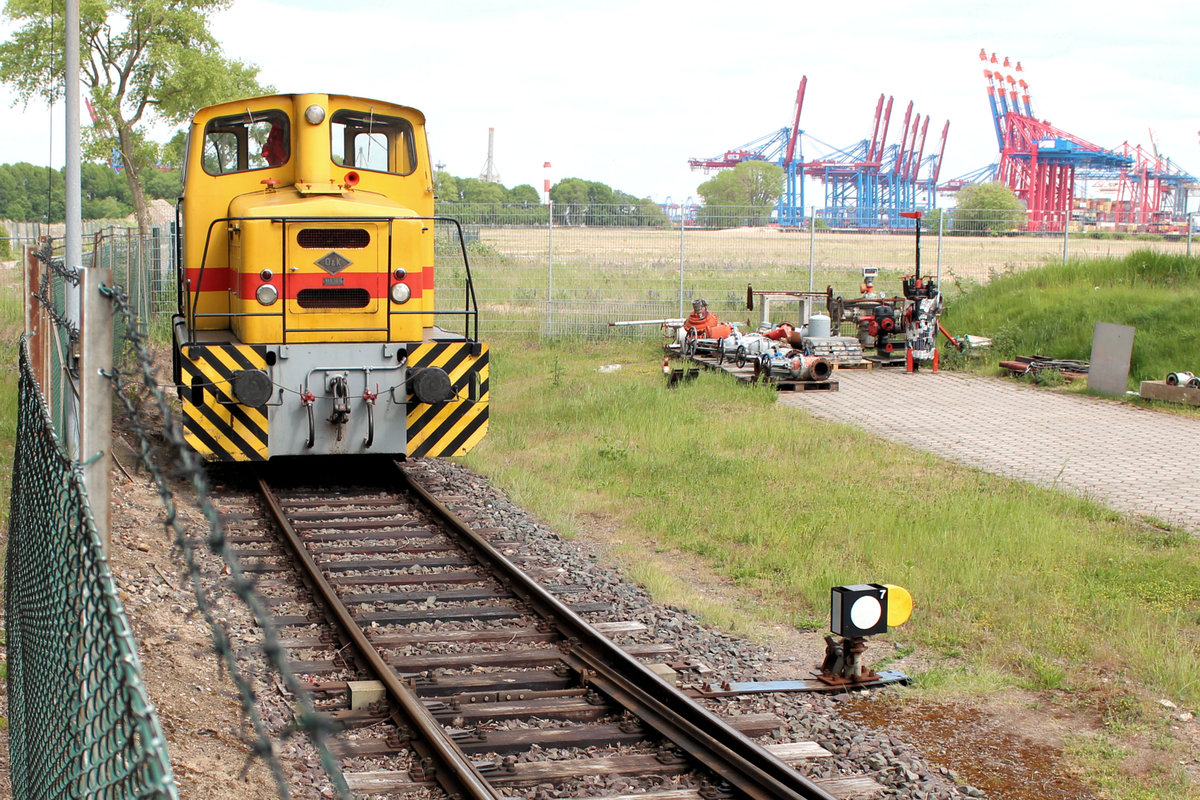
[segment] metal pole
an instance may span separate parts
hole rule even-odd
[[[548,199],[548,207],[549,211],[548,220],[548,278],[547,301],[547,329],[548,333],[553,333],[552,301],[553,285],[553,203],[552,199]]]
[[[944,221],[945,214],[943,210],[939,210],[938,219],[939,221],[937,247],[937,285],[940,293],[942,284],[941,279],[942,252]]]
[[[65,140],[65,244],[64,267],[68,272],[81,270],[82,261],[81,180],[81,153],[79,77],[80,65],[79,0],[65,0],[65,64],[64,87],[66,135]],[[67,391],[65,430],[69,455],[76,456],[79,451],[80,427],[78,401],[73,392]],[[80,323],[80,288],[69,283],[65,287],[65,315],[69,323],[76,324]],[[69,370],[74,368],[74,353],[68,353],[65,366]],[[64,388],[70,384],[64,379]]]
[[[920,287],[921,275],[921,246],[920,242],[921,236],[921,225],[920,212],[916,212],[915,227],[915,280]]]
[[[1186,255],[1189,259],[1192,255],[1192,235],[1194,223],[1194,212],[1187,215],[1187,240]]]
[[[681,233],[680,240],[679,284],[679,317],[684,317],[684,280],[685,244],[684,240],[686,224],[686,204],[681,202],[680,211],[680,229]]]
[[[1069,250],[1069,235],[1070,213],[1068,210],[1066,217],[1064,225],[1063,254],[1062,260],[1064,265],[1067,263]]]
[[[815,224],[816,220],[815,213],[815,206],[810,208],[810,216],[809,220],[810,234],[809,273],[809,282],[808,291],[812,292],[814,284],[815,252]]]

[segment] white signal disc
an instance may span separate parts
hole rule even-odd
[[[879,600],[873,596],[868,595],[860,597],[853,602],[850,611],[851,622],[858,628],[864,630],[870,629],[878,623],[882,615],[882,606]]]

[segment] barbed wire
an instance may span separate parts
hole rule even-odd
[[[51,276],[56,275],[72,286],[78,288],[80,280],[78,270],[67,268],[61,258],[57,259],[53,257],[52,239],[46,239],[41,248],[34,252],[35,257],[48,268],[42,271],[40,283],[31,293],[40,302],[48,317],[61,329],[68,333],[69,345],[67,352],[72,352],[79,339],[80,334],[78,323],[68,318],[55,301],[51,284]]]
[[[126,323],[123,356],[111,375],[114,396],[137,443],[136,453],[139,463],[149,474],[166,512],[164,524],[180,554],[196,600],[196,609],[210,629],[218,661],[235,686],[243,710],[254,732],[251,757],[266,761],[282,798],[289,797],[287,782],[272,735],[259,712],[252,677],[241,669],[227,630],[217,617],[211,598],[219,588],[207,581],[191,534],[184,523],[172,482],[183,482],[194,491],[196,507],[208,522],[209,530],[203,541],[209,552],[222,560],[229,574],[220,580],[244,604],[262,633],[261,654],[299,704],[295,724],[281,735],[282,741],[295,734],[306,734],[318,751],[321,763],[338,797],[348,800],[352,797],[329,743],[336,727],[331,719],[315,710],[304,686],[291,669],[285,650],[281,645],[266,602],[259,596],[227,542],[224,524],[213,502],[210,486],[200,459],[184,439],[182,427],[160,385],[146,329],[123,287],[115,286],[104,290],[113,301],[114,314]],[[152,429],[147,426],[147,406],[155,410],[162,426]],[[165,446],[163,454],[155,456],[155,434]]]

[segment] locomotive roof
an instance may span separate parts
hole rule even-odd
[[[248,103],[257,103],[267,100],[286,100],[289,105],[294,105],[297,99],[306,96],[324,96],[336,105],[338,101],[352,101],[356,103],[386,107],[410,115],[423,124],[425,120],[423,112],[413,107],[387,101],[345,94],[312,92],[314,93],[277,93],[233,100],[200,108],[193,114],[193,120],[201,117],[216,116],[228,110],[242,109]]]

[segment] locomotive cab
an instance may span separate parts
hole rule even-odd
[[[240,461],[315,454],[462,455],[487,432],[488,348],[477,338],[477,315],[469,269],[457,224],[433,217],[433,184],[422,115],[416,109],[348,96],[308,94],[261,97],[201,109],[192,120],[184,168],[184,188],[177,212],[180,223],[179,313],[174,318],[174,373],[184,411],[186,440],[207,459]],[[435,223],[457,235],[465,285],[449,295],[466,300],[461,308],[440,308],[435,301]]]

